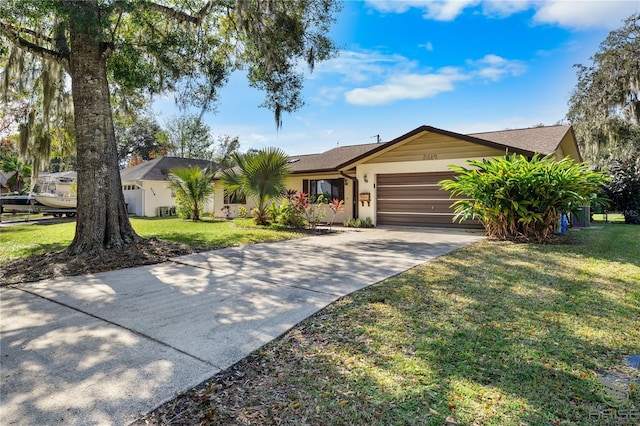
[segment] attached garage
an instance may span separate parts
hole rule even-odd
[[[438,182],[444,179],[448,179],[453,176],[453,172],[403,173],[377,175],[376,194],[377,224],[383,225],[427,226],[442,227],[448,227],[452,226],[470,228],[478,228],[482,226],[476,221],[452,222],[454,213],[450,206],[456,200],[450,198],[450,193],[442,189]]]

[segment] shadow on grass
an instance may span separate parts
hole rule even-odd
[[[577,244],[546,246],[483,242],[423,265],[340,300],[244,360],[195,393],[203,402],[192,414],[195,418],[239,424],[239,418],[250,419],[249,424],[297,424],[302,421],[313,424],[479,424],[494,425],[603,424],[591,415],[604,405],[596,372],[618,368],[624,356],[640,351],[640,338],[637,334],[640,305],[637,234],[625,235],[608,228],[603,231],[591,230],[575,236]],[[632,402],[640,406],[638,392],[631,393]]]

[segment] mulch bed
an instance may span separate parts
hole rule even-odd
[[[4,286],[55,278],[102,272],[164,262],[174,257],[201,251],[185,245],[166,241],[162,241],[152,238],[123,250],[117,250],[105,251],[99,255],[89,256],[70,256],[64,251],[31,256],[17,260],[0,268],[0,286]]]

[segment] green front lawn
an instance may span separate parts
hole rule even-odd
[[[532,245],[484,241],[454,252],[339,300],[200,388],[169,402],[148,419],[180,424],[446,425],[564,425],[635,424],[640,417],[640,398],[637,384],[628,387],[630,397],[616,413],[603,400],[604,392],[596,374],[608,372],[639,378],[640,372],[624,366],[623,357],[640,353],[640,226],[604,224],[604,228],[570,232],[571,245]],[[631,413],[636,419],[625,424]]]
[[[237,219],[233,222],[229,221],[204,220],[200,222],[188,221],[173,217],[174,218],[131,218],[132,225],[138,234],[146,238],[154,237],[158,239],[181,243],[200,249],[212,249],[254,243],[279,241],[299,237],[303,234],[290,231],[268,229],[252,226],[252,219]],[[49,224],[30,224],[0,227],[0,265],[4,264],[22,257],[49,252],[62,250],[70,244],[73,239],[75,228],[75,222]]]

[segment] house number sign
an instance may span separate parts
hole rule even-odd
[[[424,154],[423,156],[423,160],[436,160],[437,158],[437,154]]]

